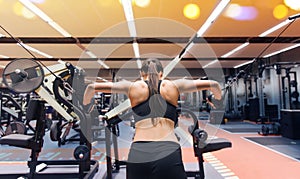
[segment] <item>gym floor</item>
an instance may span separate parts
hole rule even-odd
[[[295,179],[300,177],[300,140],[294,140],[279,136],[263,136],[258,134],[261,128],[261,124],[257,124],[246,121],[230,122],[220,125],[212,124],[207,120],[200,120],[200,127],[208,131],[209,137],[207,141],[211,138],[225,138],[232,142],[232,147],[209,153],[204,153],[204,158],[205,162],[204,167],[206,178],[221,179],[242,179],[265,178],[280,179],[284,178]],[[5,146],[1,146],[0,155],[0,173],[16,172],[16,170],[26,170],[26,162],[30,154],[29,150]],[[180,142],[182,147],[183,156],[183,160],[185,164],[186,170],[198,170],[197,159],[194,155],[190,136],[185,128],[191,124],[189,117],[181,117],[179,126],[176,132],[180,138]],[[73,150],[79,144],[76,142],[69,142],[59,148],[56,142],[51,141],[47,131],[44,147],[39,157],[40,160],[66,160],[73,159]],[[119,150],[119,155],[121,160],[126,160],[131,138],[133,134],[133,130],[128,126],[126,122],[119,123],[120,131],[120,136],[118,140]],[[100,167],[98,172],[93,178],[105,178],[106,172],[105,143],[100,141],[93,146],[92,158],[100,162]],[[119,173],[113,173],[114,178],[125,178],[125,169],[122,167]]]

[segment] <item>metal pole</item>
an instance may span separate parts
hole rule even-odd
[[[260,117],[264,117],[265,116],[264,101],[263,85],[263,81],[262,77],[259,77],[258,79],[259,91],[259,95],[260,111]]]

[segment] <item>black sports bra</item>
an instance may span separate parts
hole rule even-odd
[[[158,94],[151,94],[151,90],[149,88],[149,96],[146,101],[143,102],[133,107],[132,109],[134,113],[134,118],[135,122],[141,121],[142,120],[148,118],[162,117],[170,119],[173,121],[176,126],[178,121],[178,116],[176,108],[178,108],[176,106],[168,102],[161,96],[160,91],[161,80],[160,79],[158,86]],[[148,86],[148,81],[145,81],[147,84]]]

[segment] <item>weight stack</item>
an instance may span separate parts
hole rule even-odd
[[[282,136],[287,138],[294,139],[300,139],[300,110],[296,110],[282,109],[281,112],[281,122],[280,120],[281,128],[281,132]]]
[[[249,112],[247,118],[248,116],[248,120],[252,121],[257,122],[257,121],[260,117],[259,108],[259,99],[257,98],[252,98],[250,99],[249,100],[249,104],[248,108]]]

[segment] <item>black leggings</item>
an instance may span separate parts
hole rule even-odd
[[[132,143],[128,157],[127,169],[126,172],[127,179],[183,179],[187,178],[184,168],[182,160],[181,149],[179,144],[175,142],[167,141],[156,141],[152,142],[140,141]]]

